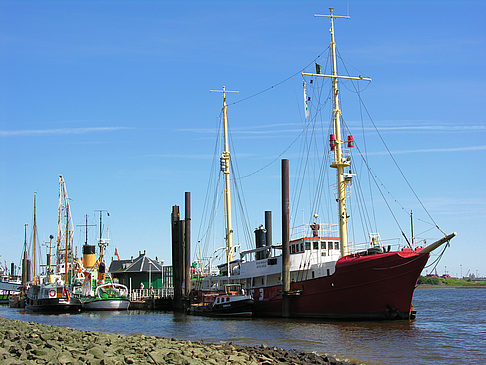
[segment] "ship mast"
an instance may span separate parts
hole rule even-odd
[[[349,255],[348,232],[348,219],[346,189],[346,184],[351,182],[351,174],[345,175],[344,169],[350,166],[350,155],[344,156],[343,149],[343,144],[347,142],[350,148],[352,145],[352,137],[346,141],[342,140],[341,131],[341,112],[339,104],[339,98],[338,79],[364,80],[371,81],[369,78],[345,76],[339,76],[337,72],[337,67],[336,46],[334,34],[334,18],[351,18],[348,16],[339,16],[333,15],[333,8],[330,8],[330,15],[325,15],[315,14],[316,17],[326,17],[330,18],[331,24],[330,30],[331,34],[332,74],[330,75],[306,73],[301,73],[304,75],[319,77],[329,77],[332,79],[333,93],[333,129],[334,133],[330,136],[331,149],[334,153],[334,160],[330,166],[337,169],[337,184],[338,196],[339,216],[340,246],[341,256]]]
[[[230,91],[225,89],[225,85],[221,90],[209,90],[212,92],[223,92],[223,118],[224,140],[224,150],[220,162],[220,167],[224,177],[225,204],[224,208],[225,222],[225,240],[227,252],[227,261],[228,265],[233,259],[233,233],[232,220],[231,197],[230,163],[230,153],[229,148],[228,127],[227,110],[226,97],[226,93],[237,93],[240,91]],[[231,274],[228,266],[228,276]]]
[[[72,243],[73,237],[73,229],[71,216],[70,212],[69,201],[65,182],[62,176],[63,175],[59,175],[59,191],[58,214],[58,257],[57,259],[58,265],[62,265],[59,259],[61,252],[60,244],[65,240],[65,246],[64,250],[65,256],[64,258],[65,264],[64,278],[67,285],[68,275],[69,256],[70,254],[72,259],[73,251]],[[65,225],[63,221],[64,216],[66,220]],[[60,272],[59,267],[57,272]]]
[[[36,264],[37,266],[36,259],[36,235],[37,231],[36,218],[36,193],[34,193],[34,206],[33,235],[33,281],[35,285],[36,283],[36,274],[37,276],[36,269]]]

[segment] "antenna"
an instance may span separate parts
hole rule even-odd
[[[85,227],[85,245],[89,244],[88,243],[88,227],[95,227],[96,225],[94,224],[88,225],[88,215],[85,215],[85,224],[79,225],[76,226],[79,227]]]

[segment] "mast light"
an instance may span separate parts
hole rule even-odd
[[[334,151],[336,147],[336,139],[335,134],[331,134],[330,137],[330,145],[331,151]]]

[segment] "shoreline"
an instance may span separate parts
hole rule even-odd
[[[486,285],[442,285],[424,284],[420,284],[416,286],[416,289],[486,289]]]
[[[307,353],[262,345],[257,347],[236,345],[230,342],[219,344],[207,343],[200,341],[194,342],[162,337],[148,336],[141,334],[131,335],[111,334],[78,330],[70,328],[17,320],[0,316],[0,363],[5,364],[34,363],[43,364],[137,364],[141,363],[152,364],[224,364],[228,363],[235,364],[324,364],[343,365],[356,363],[340,361],[329,355],[319,355],[315,353]]]

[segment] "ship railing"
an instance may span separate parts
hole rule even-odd
[[[304,224],[292,227],[290,234],[291,240],[298,239],[304,237],[313,237],[314,233],[312,227],[315,224],[317,224],[318,228],[318,237],[339,237],[339,228],[338,224],[324,223],[319,223],[309,224]]]
[[[390,252],[399,251],[404,248],[409,247],[401,238],[393,238],[389,239],[379,239],[375,245],[382,248],[384,252]],[[364,251],[374,246],[370,241],[366,242],[360,242],[358,243],[350,242],[350,253],[356,253]]]
[[[132,301],[141,301],[147,298],[172,298],[174,295],[174,289],[171,287],[167,288],[149,289],[134,289],[130,292],[129,299]]]

